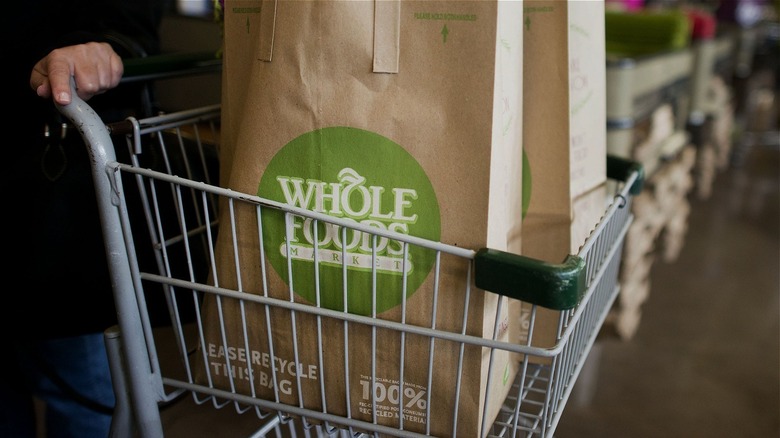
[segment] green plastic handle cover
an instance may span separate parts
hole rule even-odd
[[[475,256],[475,285],[481,289],[555,310],[564,310],[571,309],[579,303],[587,290],[585,262],[580,256],[568,255],[561,264],[550,263],[517,254],[491,249],[480,249]]]
[[[569,254],[561,264],[551,263],[516,254],[498,250],[483,248],[475,254],[475,284],[478,288],[554,310],[570,310],[579,303],[587,290],[586,263],[581,257]],[[628,191],[632,196],[641,193],[644,182],[644,171],[642,165],[630,160],[607,155],[607,178],[628,182],[632,176],[637,175]]]
[[[611,155],[607,155],[607,174],[608,178],[623,181],[627,181],[633,172],[637,172],[637,177],[628,192],[632,195],[638,195],[642,190],[644,183],[645,176],[643,167],[640,163],[626,159]]]
[[[182,52],[161,54],[138,58],[130,58],[123,60],[124,66],[124,71],[122,82],[129,82],[144,81],[154,79],[164,79],[168,77],[177,77],[187,73],[194,74],[201,74],[211,72],[220,72],[222,68],[222,60],[213,52],[199,51],[197,52]]]

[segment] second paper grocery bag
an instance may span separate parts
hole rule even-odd
[[[221,170],[221,186],[362,224],[471,249],[487,247],[520,253],[522,195],[522,29],[522,1],[232,1],[225,2]],[[235,376],[236,391],[271,399],[277,387],[281,402],[327,413],[439,436],[479,437],[483,420],[493,421],[519,367],[517,357],[496,351],[492,379],[488,379],[488,351],[467,345],[460,360],[461,343],[340,321],[257,304],[207,299],[204,308],[207,366],[199,372],[214,380],[217,386],[230,389],[227,375]],[[222,206],[221,217],[236,216],[236,229],[219,229],[214,283],[261,295],[405,324],[491,338],[497,317],[501,340],[516,339],[506,309],[497,315],[496,296],[473,287],[468,260],[443,255],[440,264],[434,251],[405,247],[396,240],[367,238],[367,234],[265,209],[259,216],[254,209]],[[255,269],[236,272],[234,258],[254,261]],[[463,379],[460,393],[454,392],[457,378]],[[222,326],[216,316],[220,309],[226,317]],[[468,289],[471,293],[467,307],[463,298]]]
[[[604,214],[608,198],[606,184],[606,69],[604,17],[605,5],[603,0],[529,0],[524,3],[524,125],[523,140],[528,166],[526,191],[530,194],[523,224],[523,255],[553,263],[561,263],[567,255],[576,254]],[[549,348],[556,344],[560,328],[560,311],[538,308],[536,318],[536,326],[531,345]]]

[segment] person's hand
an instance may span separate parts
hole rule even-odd
[[[78,96],[85,101],[96,95],[101,94],[117,86],[123,74],[123,64],[121,58],[108,43],[89,42],[84,44],[74,45],[54,50],[35,64],[30,77],[30,85],[37,95],[44,98],[53,98],[57,104],[66,105],[71,102],[71,92],[70,77],[75,77],[76,87]]]

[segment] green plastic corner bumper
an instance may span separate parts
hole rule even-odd
[[[645,178],[643,166],[639,163],[630,160],[608,155],[607,158],[607,174],[608,178],[622,181],[626,181],[632,173],[636,172],[638,176],[637,177],[629,191],[631,195],[638,195],[642,190]]]
[[[549,263],[524,256],[492,249],[480,249],[475,256],[475,284],[479,288],[509,297],[556,310],[567,310],[577,305],[587,291],[585,261],[580,256],[568,255],[562,264]]]
[[[587,291],[586,266],[584,259],[575,255],[568,255],[562,263],[558,264],[546,262],[529,257],[493,249],[480,249],[475,256],[475,285],[484,290],[554,310],[566,310],[574,308],[582,299]],[[642,192],[644,181],[644,171],[642,165],[633,161],[613,156],[607,156],[607,177],[627,183],[635,176],[628,190],[629,195],[636,195]]]

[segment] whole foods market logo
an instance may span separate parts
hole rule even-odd
[[[393,198],[390,206],[384,206],[382,200],[383,186],[365,186],[366,179],[350,168],[345,168],[338,174],[339,180],[335,184],[316,180],[278,176],[277,180],[284,194],[284,201],[288,204],[302,207],[336,216],[358,220],[362,224],[407,234],[410,225],[416,222],[418,214],[408,215],[405,211],[416,197],[416,189],[393,188]],[[397,240],[379,236],[375,241],[370,233],[363,233],[326,223],[316,239],[313,219],[293,215],[291,224],[292,230],[290,243],[281,243],[280,254],[299,260],[314,260],[314,242],[319,242],[320,260],[325,264],[340,266],[345,263],[349,268],[368,270],[375,268],[381,273],[400,273],[414,270],[411,260],[403,258],[403,245]],[[376,246],[376,256],[372,251]],[[385,207],[391,208],[386,212]]]
[[[307,133],[289,142],[273,157],[261,179],[258,194],[264,197],[380,230],[386,230],[436,241],[440,240],[440,218],[439,207],[431,183],[419,163],[399,145],[375,133],[354,128],[330,127]],[[296,293],[311,302],[330,308],[365,315],[382,312],[400,305],[405,290],[407,298],[414,294],[427,277],[435,262],[435,252],[386,237],[293,214],[286,215],[266,209],[262,218],[264,248],[271,265]]]

